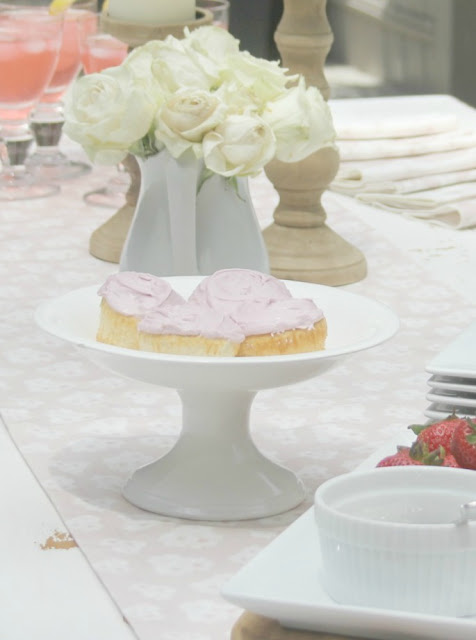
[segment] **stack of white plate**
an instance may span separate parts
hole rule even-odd
[[[438,420],[444,418],[453,413],[459,416],[476,419],[476,322],[474,322],[432,360],[425,370],[432,374],[428,381],[430,390],[426,397],[431,403],[424,413],[429,418]]]

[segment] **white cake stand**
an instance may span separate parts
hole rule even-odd
[[[195,357],[153,354],[105,345],[95,340],[99,317],[98,286],[79,289],[45,303],[38,308],[35,317],[39,326],[50,333],[83,348],[87,356],[100,366],[133,379],[177,389],[183,405],[183,426],[177,442],[167,454],[134,472],[123,490],[125,498],[140,508],[164,515],[203,520],[232,520],[264,517],[283,512],[299,504],[305,495],[302,484],[294,473],[270,460],[258,450],[250,436],[249,421],[250,407],[257,391],[296,383],[324,373],[342,356],[375,346],[391,337],[398,329],[398,319],[391,310],[376,301],[335,288],[300,282],[286,282],[293,296],[312,298],[324,311],[328,324],[327,350],[297,355],[241,358]],[[200,281],[201,277],[170,277],[169,281],[176,290],[187,297]]]

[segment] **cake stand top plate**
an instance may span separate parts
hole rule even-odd
[[[385,305],[375,300],[337,288],[315,284],[291,281],[284,281],[294,297],[311,298],[324,312],[328,326],[326,350],[293,355],[236,358],[184,356],[150,353],[106,345],[95,340],[100,311],[99,285],[77,289],[40,304],[35,313],[35,322],[45,331],[84,350],[87,356],[99,365],[127,377],[174,388],[191,386],[253,390],[277,387],[298,382],[320,374],[342,356],[373,347],[392,337],[400,324],[395,313]],[[164,278],[186,299],[203,278],[199,276],[175,276]]]

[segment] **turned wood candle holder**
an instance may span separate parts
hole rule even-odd
[[[299,162],[287,164],[274,160],[265,167],[265,171],[281,198],[274,214],[274,222],[263,233],[269,256],[272,274],[281,278],[331,285],[343,285],[361,280],[366,274],[366,262],[362,253],[326,225],[326,213],[321,202],[321,196],[335,176],[339,166],[339,157],[335,150],[324,148]],[[333,41],[333,36],[326,14],[326,0],[284,0],[284,12],[275,34],[275,40],[284,65],[293,73],[300,73],[305,77],[307,84],[318,87],[326,100],[329,96],[329,88],[324,73],[324,63]]]
[[[125,203],[113,216],[92,233],[89,245],[89,251],[91,255],[102,260],[114,263],[119,263],[124,243],[128,233],[135,210],[140,187],[140,172],[138,164],[134,156],[129,153],[123,162],[123,164],[131,179],[130,186],[125,196]],[[130,50],[152,40],[160,40],[170,35],[179,38],[183,37],[186,26],[191,31],[199,27],[213,23],[213,14],[207,9],[196,9],[196,20],[180,23],[153,25],[125,21],[112,18],[107,14],[101,16],[102,29],[111,35],[128,44]]]

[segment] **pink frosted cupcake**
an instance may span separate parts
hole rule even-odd
[[[137,326],[140,319],[155,309],[172,307],[184,304],[185,300],[176,292],[172,288],[168,282],[150,274],[135,272],[120,272],[109,277],[98,291],[98,295],[102,297],[99,329],[96,337],[98,341],[118,346],[135,349],[139,349]]]
[[[272,276],[247,269],[225,269],[203,279],[187,302],[163,279],[144,273],[122,272],[108,278],[98,293],[102,297],[100,324],[96,340],[113,345],[159,353],[202,356],[256,356],[293,354],[324,349],[328,326],[323,313],[312,300],[293,298],[285,284]]]
[[[245,302],[266,302],[291,298],[291,294],[283,282],[272,276],[256,271],[236,268],[220,270],[202,280],[190,297],[189,300],[202,306],[220,310],[230,313],[238,308]]]
[[[222,356],[231,357],[237,355],[245,336],[239,325],[228,315],[218,310],[210,309],[194,303],[187,304],[157,309],[146,315],[138,324],[140,350],[162,353],[201,356]]]
[[[287,298],[287,299],[244,303],[231,315],[243,331],[245,338],[238,351],[237,356],[253,356],[286,355],[320,350],[324,349],[327,335],[327,324],[322,310],[310,299]]]
[[[202,281],[191,295],[189,300],[203,309],[222,313],[229,316],[241,329],[245,337],[240,343],[236,356],[283,355],[320,350],[324,349],[327,335],[327,324],[322,310],[318,308],[312,300],[294,298],[284,283],[273,276],[255,271],[243,269],[227,269],[216,272]]]

